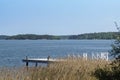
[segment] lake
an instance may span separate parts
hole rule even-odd
[[[89,54],[94,53],[109,52],[107,51],[111,50],[111,44],[115,41],[111,40],[0,40],[0,65],[1,67],[8,66],[6,67],[13,66],[22,66],[25,64],[22,61],[22,59],[26,57],[26,56],[36,58],[47,58],[45,57],[50,56],[54,58],[63,57],[67,57],[69,55],[81,55],[83,53],[87,53]]]

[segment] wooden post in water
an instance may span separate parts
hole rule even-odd
[[[47,58],[48,62],[50,58],[50,57],[49,55]]]
[[[37,67],[38,63],[36,61],[35,67]]]
[[[47,63],[47,67],[49,67],[49,62],[50,56],[47,57],[48,62]]]
[[[29,66],[27,59],[28,61],[28,57],[26,55],[26,67],[28,67],[28,64]]]

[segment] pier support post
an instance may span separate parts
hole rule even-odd
[[[35,67],[39,66],[38,65],[38,63],[36,61]]]
[[[50,58],[50,57],[49,55],[47,58],[48,62]]]
[[[48,62],[47,63],[47,67],[49,67],[49,62],[50,56],[47,57]]]
[[[28,61],[26,61],[26,67],[28,67]],[[26,60],[28,60],[28,57],[26,55]]]

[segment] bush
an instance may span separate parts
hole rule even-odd
[[[114,60],[111,62],[112,63],[107,66],[103,68],[97,68],[94,74],[95,76],[96,77],[100,80],[120,80],[120,38],[119,36],[112,46],[112,50],[110,52],[111,56],[113,56]]]

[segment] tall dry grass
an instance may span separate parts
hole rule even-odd
[[[100,68],[105,67],[105,65],[109,63],[109,62],[102,60],[86,60],[79,58],[68,58],[66,59],[64,60],[66,61],[61,61],[63,62],[49,64],[49,66],[47,67],[28,68],[29,69],[23,68],[12,68],[12,70],[7,68],[1,68],[0,71],[0,80],[97,80],[94,76],[93,74],[96,68]]]

